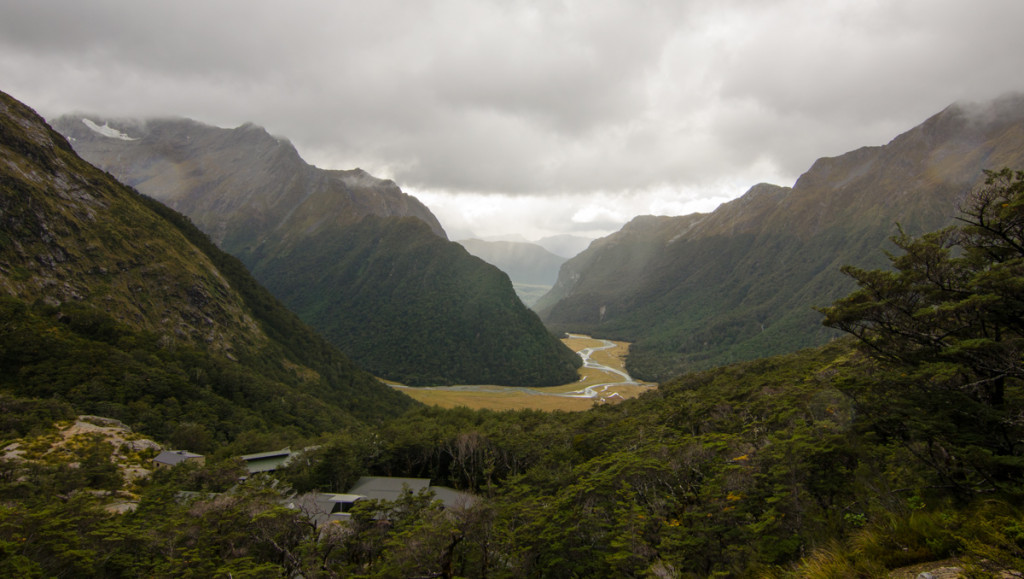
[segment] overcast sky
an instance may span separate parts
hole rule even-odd
[[[306,160],[323,168],[360,168],[391,179],[432,208],[453,239],[518,233],[530,239],[557,233],[607,235],[637,214],[681,214],[709,210],[760,182],[789,185],[819,157],[838,155],[861,146],[883,144],[956,101],[979,101],[1024,88],[1024,2],[1017,0],[742,0],[696,1],[414,0],[166,1],[0,0],[0,88],[50,118],[73,111],[112,116],[182,116],[228,128],[250,121],[292,141]]]

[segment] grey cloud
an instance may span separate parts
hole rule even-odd
[[[956,100],[986,98],[1024,86],[1016,72],[1024,60],[1024,36],[1017,30],[1024,19],[1024,3],[1008,0],[849,3],[796,0],[701,2],[611,0],[586,2],[440,0],[436,2],[233,1],[195,2],[0,0],[0,87],[51,116],[74,110],[113,116],[187,116],[226,127],[250,121],[289,139],[321,165],[339,168],[362,167],[412,188],[538,196],[673,187],[695,189],[743,174],[755,181],[780,174],[792,180],[818,157],[888,140]]]
[[[1008,77],[1004,72],[1020,66],[1024,52],[1024,38],[1016,31],[1024,14],[1023,4],[1003,1],[988,1],[971,4],[919,0],[895,3],[837,5],[823,2],[802,11],[764,11],[760,16],[763,27],[737,51],[737,58],[721,71],[721,97],[753,100],[762,109],[761,135],[738,128],[722,131],[720,136],[741,147],[753,141],[790,172],[806,169],[815,157],[841,153],[861,145],[881,144],[957,100],[968,98],[988,98],[1023,87],[1021,80]],[[783,138],[788,138],[788,146],[771,146]]]

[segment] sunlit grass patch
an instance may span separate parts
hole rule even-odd
[[[392,383],[409,396],[425,404],[447,408],[462,407],[497,410],[530,409],[549,411],[581,411],[589,409],[596,404],[611,403],[637,396],[655,385],[651,384],[634,385],[626,384],[607,387],[594,397],[574,397],[569,395],[581,391],[590,386],[621,381],[621,375],[595,368],[581,367],[578,371],[579,380],[568,384],[539,388],[512,387],[489,385],[469,385],[442,387],[408,388]],[[592,360],[615,369],[624,369],[624,358],[628,354],[629,344],[624,342],[615,342],[614,347],[594,352],[591,356]],[[586,348],[600,348],[605,345],[605,341],[586,337],[574,337],[561,340],[577,353]]]

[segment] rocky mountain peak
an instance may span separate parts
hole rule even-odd
[[[362,170],[323,170],[306,163],[289,140],[270,135],[264,128],[248,122],[234,129],[218,128],[187,119],[122,120],[78,115],[56,118],[53,126],[71,139],[78,153],[124,182],[186,214],[221,247],[239,256],[254,252],[272,236],[296,238],[328,228],[357,222],[365,216],[396,217],[412,216],[424,220],[439,237],[446,238],[443,228],[429,209],[389,180],[376,178]],[[118,139],[90,129],[82,121],[83,117],[135,140]]]

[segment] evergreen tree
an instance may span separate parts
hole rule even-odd
[[[890,256],[893,271],[843,268],[861,286],[853,294],[822,310],[826,317],[823,324],[854,334],[880,364],[884,377],[865,380],[850,390],[875,419],[881,432],[913,444],[917,454],[940,473],[945,482],[969,493],[1009,486],[1024,470],[1024,456],[1021,384],[1024,374],[1024,171],[988,171],[985,186],[972,193],[961,207],[960,224],[915,238],[902,234],[893,239],[903,254]]]

